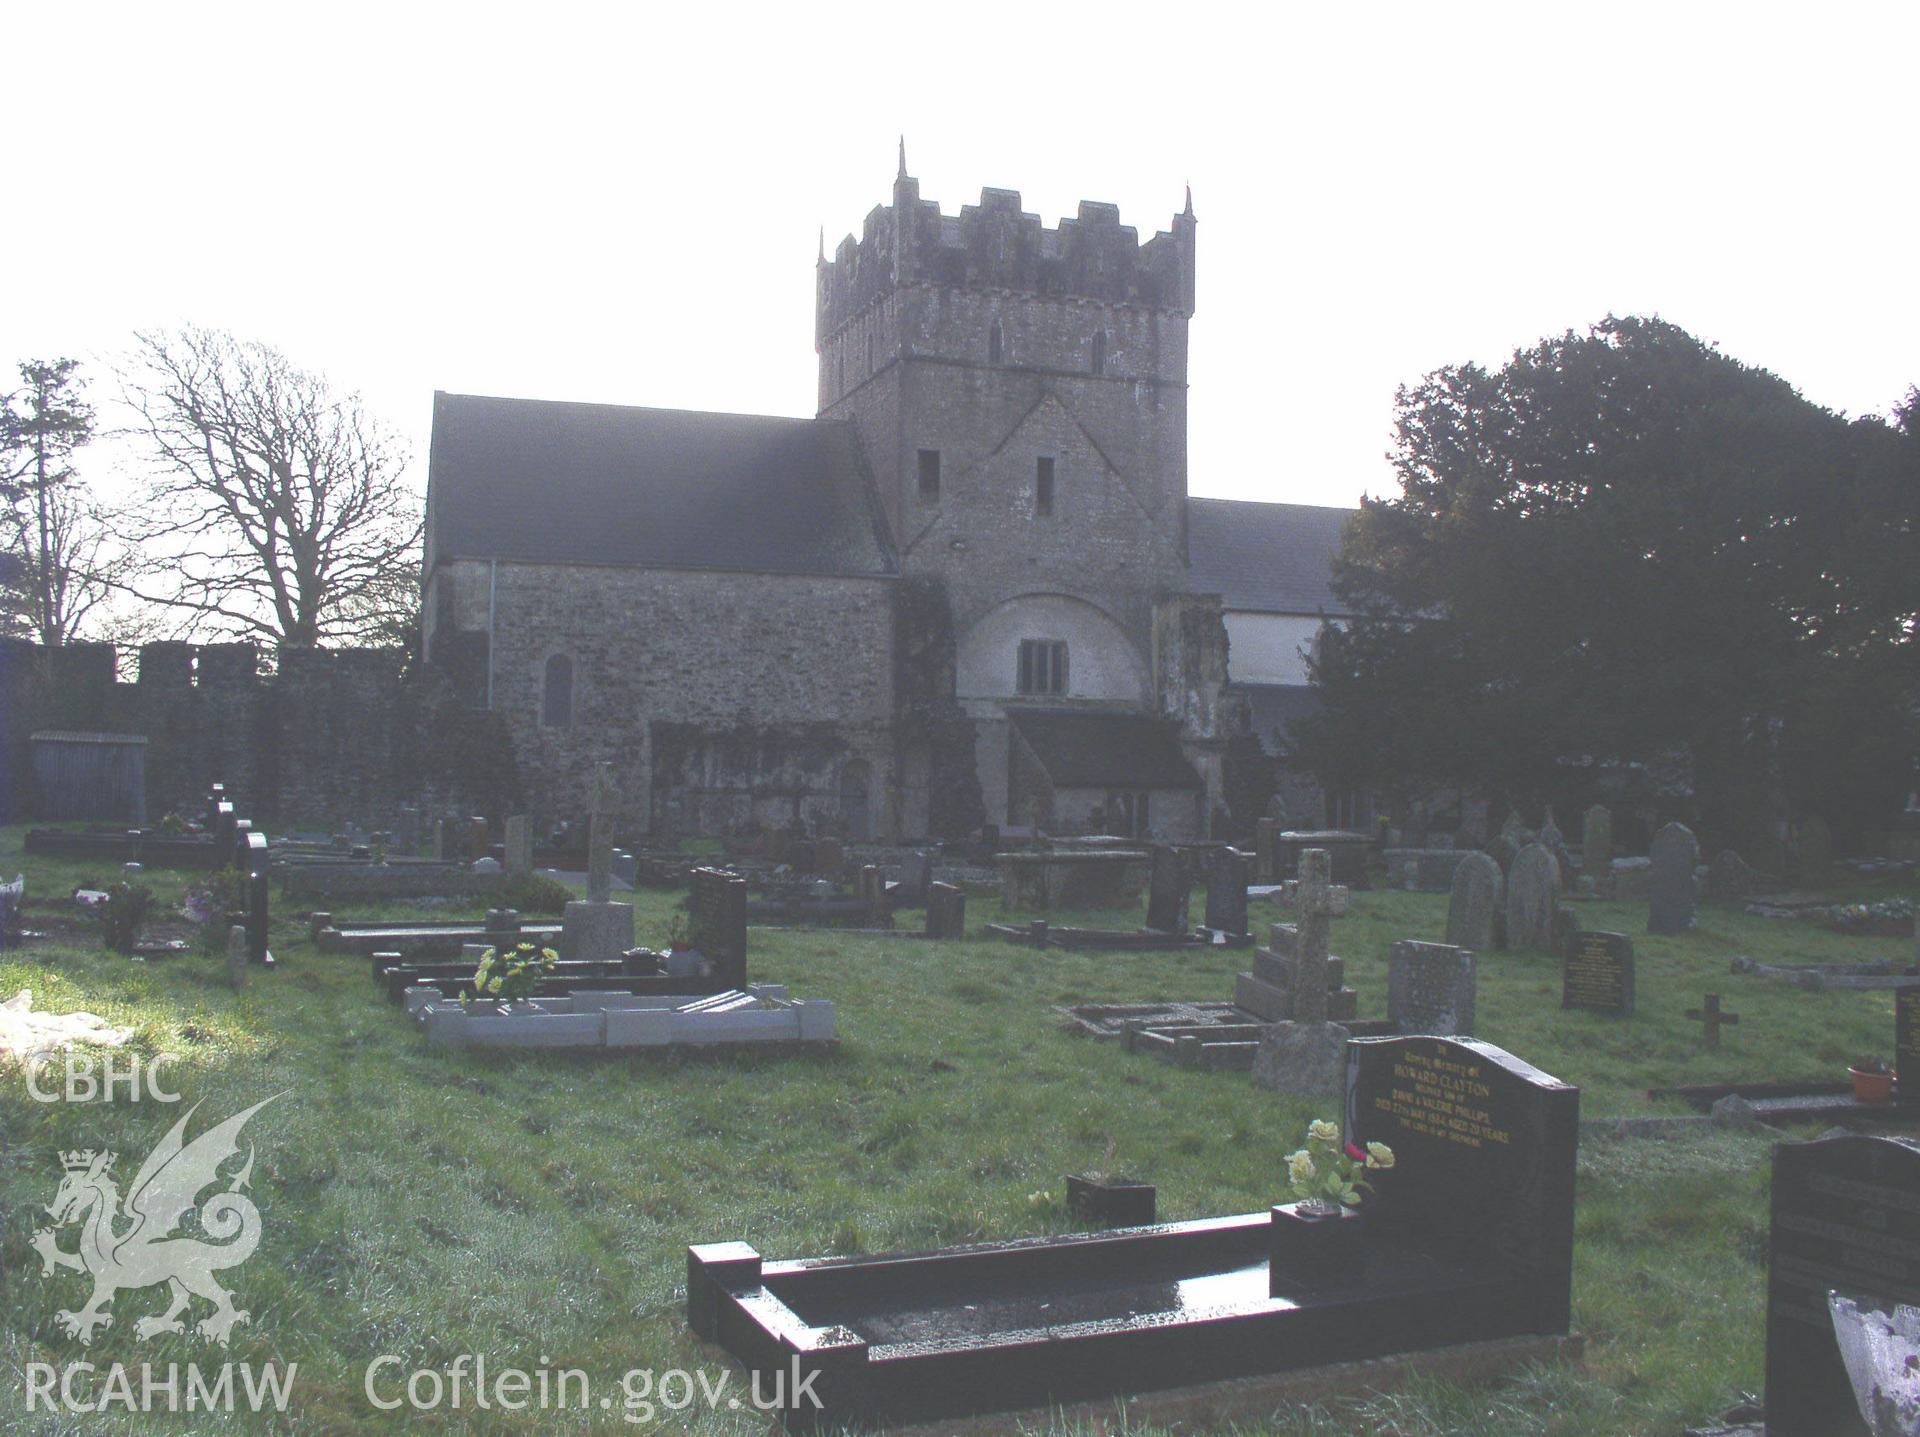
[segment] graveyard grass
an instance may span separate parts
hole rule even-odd
[[[120,1295],[114,1325],[84,1351],[58,1331],[53,1314],[86,1296],[77,1273],[45,1278],[29,1243],[58,1182],[60,1148],[113,1147],[124,1181],[183,1108],[121,1102],[83,1107],[30,1102],[17,1071],[0,1081],[0,1320],[6,1371],[0,1426],[9,1432],[626,1430],[617,1379],[630,1368],[721,1370],[728,1359],[691,1339],[682,1318],[686,1245],[744,1238],[772,1257],[910,1249],[1067,1229],[1063,1175],[1101,1168],[1158,1184],[1164,1220],[1254,1211],[1286,1198],[1281,1174],[1314,1109],[1255,1090],[1244,1074],[1193,1072],[1060,1031],[1056,1003],[1227,998],[1244,953],[1068,954],[975,940],[952,944],[752,929],[751,975],[836,1002],[843,1048],[833,1056],[710,1059],[499,1057],[433,1050],[372,987],[364,958],[319,954],[285,912],[272,930],[280,969],[230,993],[220,960],[191,957],[141,964],[71,944],[0,954],[0,997],[31,987],[37,1008],[89,1010],[137,1030],[134,1051],[178,1055],[170,1074],[202,1126],[284,1090],[247,1128],[265,1234],[256,1254],[224,1279],[250,1314],[226,1352],[179,1337],[134,1341],[133,1320],[162,1306],[159,1288]],[[1574,1325],[1590,1339],[1585,1369],[1546,1367],[1500,1387],[1465,1390],[1442,1384],[1346,1407],[1291,1410],[1245,1429],[1280,1434],[1662,1434],[1711,1418],[1760,1386],[1768,1137],[1719,1129],[1678,1139],[1582,1142],[1577,1217]],[[1487,955],[1479,986],[1480,1035],[1581,1088],[1583,1117],[1648,1113],[1650,1085],[1842,1077],[1847,1059],[1892,1051],[1889,993],[1803,993],[1778,980],[1728,975],[1736,953],[1771,962],[1904,958],[1911,941],[1856,939],[1704,906],[1695,932],[1665,939],[1644,934],[1644,903],[1579,903],[1581,924],[1629,932],[1638,952],[1638,1016],[1628,1021],[1560,1010],[1559,964],[1543,955]],[[25,1363],[223,1361],[299,1364],[285,1417],[26,1415]],[[366,1364],[390,1353],[409,1371],[483,1353],[490,1366],[584,1370],[597,1405],[586,1413],[374,1412],[361,1392]],[[1443,936],[1445,896],[1363,891],[1331,931],[1366,1017],[1382,1012],[1390,942]],[[21,856],[19,830],[0,831],[0,871],[27,870],[30,902],[100,874]],[[1711,1054],[1682,1013],[1711,988],[1742,1018]],[[693,1410],[655,1425],[731,1435],[763,1430],[753,1413]],[[680,895],[634,893],[642,942],[662,941]],[[170,904],[186,875],[152,872],[148,880]],[[973,897],[969,929],[1001,916],[994,901]],[[422,913],[396,904],[342,916]],[[1128,925],[1117,912],[1075,921]]]

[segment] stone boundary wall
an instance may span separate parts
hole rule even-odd
[[[148,739],[146,770],[148,816],[197,812],[209,784],[221,781],[243,811],[261,821],[319,829],[354,821],[373,825],[406,803],[437,811],[499,813],[519,798],[511,745],[497,716],[463,707],[442,673],[413,664],[403,649],[277,650],[269,666],[257,645],[155,643],[121,651],[108,644],[76,644],[50,651],[21,641],[3,641],[0,655],[0,822],[17,823],[35,816],[28,736],[35,730],[56,728],[141,734]]]

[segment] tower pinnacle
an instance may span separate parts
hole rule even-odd
[[[904,134],[902,133],[899,139],[897,178],[905,179],[908,175],[904,145]]]

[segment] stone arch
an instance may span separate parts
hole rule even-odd
[[[1152,698],[1148,667],[1136,646],[1107,612],[1086,600],[1060,593],[1033,593],[1005,600],[973,624],[961,638],[956,657],[956,696],[960,699],[1019,699],[1019,645],[1022,640],[1064,641],[1068,648],[1068,687],[1062,698],[1108,700],[1146,706]]]

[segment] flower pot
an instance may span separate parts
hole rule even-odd
[[[1144,1226],[1156,1222],[1156,1189],[1154,1185],[1120,1180],[1109,1182],[1077,1175],[1068,1175],[1066,1179],[1067,1203],[1070,1212],[1081,1221],[1107,1227]]]
[[[1849,1067],[1849,1072],[1856,1100],[1863,1103],[1885,1103],[1891,1100],[1894,1077],[1891,1073],[1877,1073]]]
[[[1319,1291],[1360,1280],[1365,1222],[1359,1209],[1306,1200],[1272,1207],[1269,1259],[1269,1286],[1271,1295],[1303,1290]]]

